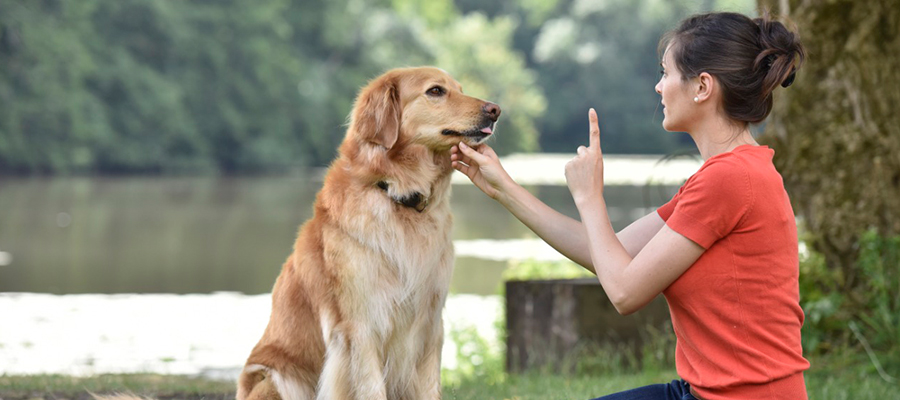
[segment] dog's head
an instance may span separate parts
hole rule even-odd
[[[398,143],[421,144],[434,151],[445,151],[462,140],[471,145],[477,145],[491,136],[500,114],[500,107],[495,104],[463,94],[461,85],[444,71],[431,67],[393,69],[370,82],[359,94],[351,118],[351,130],[358,140],[391,149]]]

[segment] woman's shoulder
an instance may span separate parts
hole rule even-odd
[[[753,179],[760,174],[768,174],[775,172],[772,160],[774,153],[772,149],[764,145],[742,145],[728,152],[722,153],[709,158],[698,171],[698,174],[702,173],[707,176],[716,177],[720,179],[736,179],[740,178],[749,179]]]
[[[706,160],[700,168],[690,179],[694,181],[716,182],[720,184],[727,184],[739,181],[746,180],[749,176],[749,168],[748,164],[742,157],[731,152],[727,152],[712,157]]]

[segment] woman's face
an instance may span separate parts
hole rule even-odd
[[[670,48],[666,48],[662,63],[662,76],[654,89],[662,96],[663,113],[664,117],[662,125],[665,130],[676,132],[690,132],[689,126],[696,108],[693,98],[694,94],[690,93],[688,81],[683,81],[682,76],[675,63]]]

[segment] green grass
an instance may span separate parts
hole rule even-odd
[[[584,400],[649,384],[665,383],[678,378],[674,371],[652,373],[598,376],[592,377],[528,376],[509,377],[502,384],[490,384],[476,380],[463,382],[457,386],[444,387],[444,399],[508,399],[512,400],[565,399]],[[810,399],[841,400],[878,400],[895,399],[900,391],[900,385],[884,381],[874,372],[863,371],[863,368],[856,367],[842,372],[813,370],[806,373],[807,390]]]
[[[61,400],[65,399],[78,400],[92,399],[89,392],[101,394],[120,393],[131,393],[143,396],[151,396],[161,399],[234,399],[235,384],[231,382],[213,381],[189,377],[145,374],[123,374],[121,375],[101,375],[85,378],[57,375],[0,376],[0,400],[36,400],[43,399]]]
[[[512,399],[519,400],[542,399],[571,399],[584,400],[619,391],[655,383],[668,382],[677,377],[674,371],[652,373],[613,375],[591,377],[587,376],[568,376],[527,374],[515,376],[509,376],[501,383],[490,383],[477,380],[468,380],[453,386],[444,386],[443,391],[443,399],[447,400],[480,399]]]
[[[104,375],[88,378],[77,378],[55,375],[33,376],[0,376],[0,400],[64,400],[90,400],[88,392],[103,393],[124,392],[164,399],[185,399],[198,400],[231,399],[234,395],[234,383],[220,382],[174,376],[150,375]],[[444,400],[479,399],[523,400],[552,399],[587,399],[648,384],[668,382],[678,378],[673,370],[658,371],[630,374],[626,373],[591,376],[566,376],[535,374],[513,375],[492,375],[461,380],[444,386]],[[849,356],[814,359],[812,369],[805,374],[810,399],[843,400],[881,400],[895,398],[900,391],[900,384],[885,382],[862,357]],[[896,376],[898,371],[888,371]]]

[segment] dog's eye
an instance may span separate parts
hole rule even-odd
[[[433,86],[425,93],[431,96],[441,96],[445,94],[446,92],[444,88],[440,86]]]

